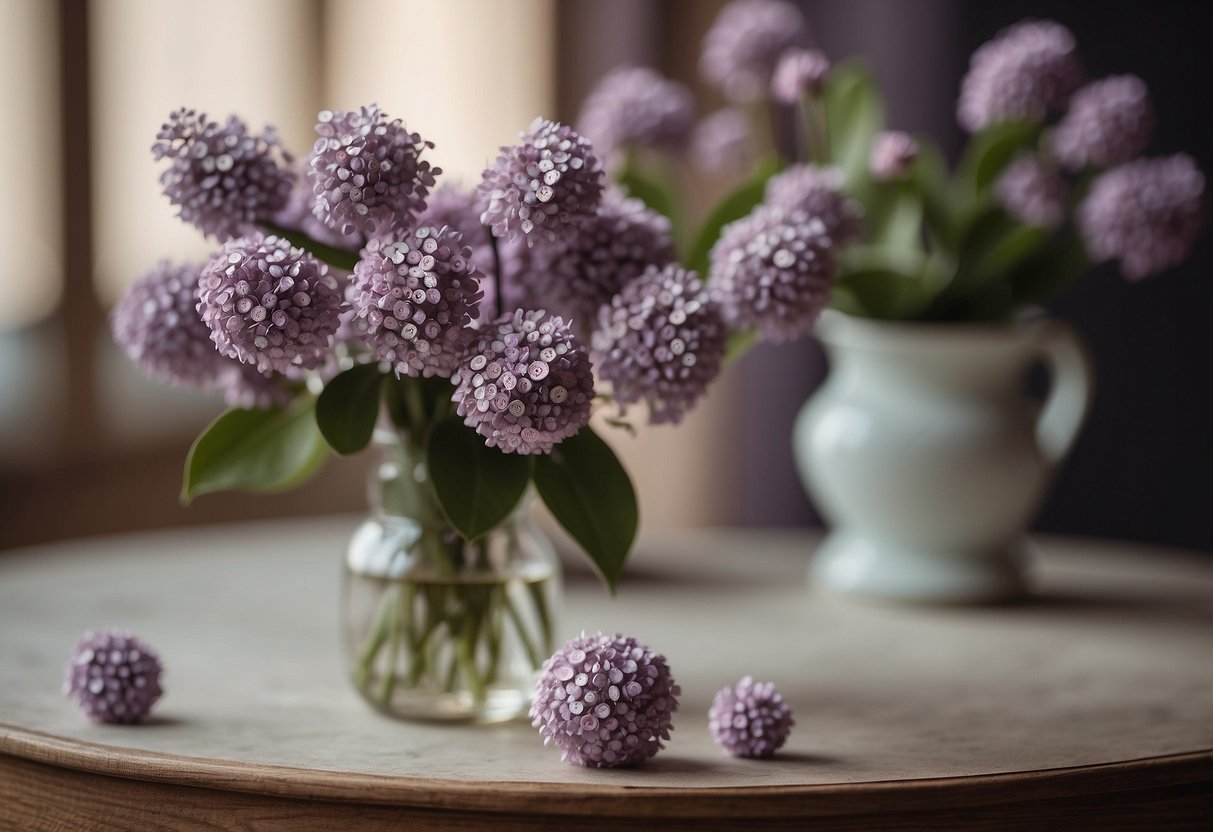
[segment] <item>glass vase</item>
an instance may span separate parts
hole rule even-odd
[[[443,517],[432,491],[419,450],[389,430],[376,433],[378,459],[370,474],[370,515],[353,535],[346,555],[343,618],[345,657],[354,685],[367,702],[385,714],[406,719],[492,723],[511,719],[527,711],[540,665],[553,651],[554,616],[560,595],[560,566],[552,544],[528,517],[526,496],[508,519],[476,541],[464,542]]]

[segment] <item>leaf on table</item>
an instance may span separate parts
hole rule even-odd
[[[502,523],[515,509],[524,493],[531,476],[531,463],[525,455],[507,454],[485,445],[483,438],[457,418],[447,418],[435,425],[426,442],[426,464],[430,479],[443,512],[453,527],[468,541],[475,540]]]
[[[307,480],[322,468],[328,456],[328,448],[314,418],[316,398],[305,392],[286,407],[266,410],[254,409],[231,409],[219,416],[195,441],[186,459],[181,498],[184,504],[203,494],[226,490],[273,492],[289,489]]]
[[[535,461],[534,480],[541,497],[555,518],[581,546],[613,593],[620,573],[635,539],[639,514],[634,490],[628,474],[609,446],[587,426],[555,447],[551,454],[538,456]]]

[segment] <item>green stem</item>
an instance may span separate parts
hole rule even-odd
[[[508,584],[504,589],[504,598],[506,610],[512,622],[530,661],[532,668],[539,668],[544,660],[526,631],[526,626],[511,596],[510,596]]]
[[[359,687],[365,689],[369,682],[373,664],[386,640],[392,608],[391,590],[390,587],[381,599],[374,623],[359,657],[355,672],[355,680]]]
[[[381,681],[380,694],[380,700],[386,707],[390,702],[397,679],[396,667],[399,654],[399,646],[401,634],[401,625],[399,609],[397,604],[397,614],[392,621],[389,629],[388,652],[388,658]],[[399,585],[393,587],[396,602],[400,600],[401,594]]]
[[[352,271],[359,259],[358,254],[325,244],[315,240],[301,231],[284,227],[268,221],[261,221],[260,226],[266,233],[286,239],[294,246],[304,248],[322,261],[333,267],[348,271]]]
[[[525,584],[532,598],[537,615],[539,619],[543,640],[543,653],[550,654],[553,650],[553,627],[550,612],[548,608],[544,582],[526,582]]]
[[[456,647],[456,655],[463,676],[472,694],[474,702],[478,704],[483,703],[485,696],[485,688],[484,683],[476,667],[475,658],[476,650],[483,611],[482,605],[477,597],[479,587],[465,586],[462,593],[465,609],[459,642]]]

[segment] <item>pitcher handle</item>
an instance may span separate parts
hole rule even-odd
[[[1078,435],[1088,413],[1094,386],[1094,366],[1088,349],[1078,333],[1069,325],[1057,320],[1043,320],[1036,325],[1036,348],[1048,367],[1050,375],[1050,389],[1039,416],[1036,431],[1037,442],[1043,457],[1049,464],[1055,466],[1066,456]]]

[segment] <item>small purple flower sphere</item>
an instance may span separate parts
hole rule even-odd
[[[784,53],[776,67],[771,82],[771,94],[776,101],[786,104],[795,104],[807,93],[817,96],[821,91],[831,66],[829,58],[818,49],[793,49]]]
[[[99,632],[86,632],[76,646],[65,671],[63,691],[89,719],[100,722],[128,724],[138,722],[147,714],[163,692],[159,682],[162,668],[158,655],[149,645],[130,633],[122,630],[106,630]]]
[[[787,211],[775,206],[760,206],[752,214],[727,226],[711,252],[709,288],[711,296],[720,306],[725,321],[733,328],[754,328],[763,340],[780,342],[809,333],[829,299],[835,279],[834,244],[820,218],[798,210]]]
[[[203,270],[199,279],[199,312],[221,354],[255,366],[259,372],[283,372],[292,367],[308,369],[318,365],[333,341],[343,300],[339,282],[320,261],[302,249],[292,247],[288,240],[260,234],[228,241]]]
[[[315,200],[310,184],[304,183],[296,186],[292,191],[286,206],[273,217],[273,222],[284,228],[302,232],[312,239],[320,243],[348,251],[358,251],[365,245],[366,237],[360,233],[343,234],[330,228],[318,219],[312,212]]]
[[[445,226],[438,228],[423,226],[398,242],[371,241],[353,271],[355,328],[379,359],[390,362],[397,376],[450,377],[476,333],[469,324],[478,317],[482,294],[469,247],[463,245],[460,233]]]
[[[1077,222],[1089,252],[1096,260],[1118,259],[1122,272],[1127,279],[1138,280],[1176,266],[1186,258],[1202,225],[1205,178],[1191,157],[1185,154],[1176,154],[1169,157],[1137,160],[1109,170],[1095,179],[1087,196],[1078,209]]]
[[[614,188],[607,190],[598,212],[573,239],[563,246],[537,245],[532,250],[532,262],[527,271],[518,275],[524,299],[524,305],[547,308],[560,315],[580,332],[587,332],[593,327],[599,308],[621,289],[651,266],[663,266],[677,259],[669,219],[647,208],[641,200],[628,198]]]
[[[250,232],[258,221],[269,219],[286,205],[295,179],[290,155],[284,151],[273,129],[266,127],[260,136],[251,136],[244,122],[232,115],[224,126],[208,120],[206,115],[182,108],[172,113],[157,135],[151,151],[157,160],[169,160],[160,178],[164,193],[178,209],[180,217],[208,235],[223,241]]]
[[[589,422],[591,402],[594,396],[592,366],[582,344],[559,316],[547,317],[544,311],[524,311],[519,309],[482,328],[451,381],[457,386],[452,398],[466,424],[484,437],[487,446],[522,454],[549,453],[557,443],[575,434]]]
[[[748,171],[757,161],[757,153],[745,113],[736,108],[728,107],[715,112],[700,121],[692,136],[690,152],[695,165],[705,171],[735,173]]]
[[[966,131],[975,132],[1000,122],[1022,119],[1043,120],[1048,113],[1060,110],[1082,82],[1083,72],[1077,57],[1075,39],[1069,30],[1056,22],[1045,20],[1025,20],[1004,29],[993,39],[980,46],[971,57],[969,70],[963,80],[957,108],[958,121]]]
[[[616,151],[631,147],[649,147],[676,152],[685,146],[694,124],[694,99],[689,89],[683,84],[666,78],[654,70],[646,67],[625,65],[614,68],[601,78],[584,101],[578,121],[578,130],[593,142],[599,154],[605,157]]]
[[[795,722],[790,708],[771,682],[756,682],[749,676],[745,676],[736,685],[723,688],[716,693],[709,714],[709,729],[715,743],[733,757],[769,758],[785,743]]]
[[[881,131],[873,140],[869,163],[870,172],[876,181],[891,181],[905,178],[909,174],[919,151],[918,143],[909,134],[899,131]]]
[[[630,282],[599,311],[598,327],[593,336],[594,360],[600,378],[611,382],[613,398],[623,407],[644,400],[649,406],[651,424],[678,423],[695,404],[718,374],[723,361],[728,332],[719,310],[695,274],[673,264],[660,268],[652,266],[642,276]]]
[[[1033,155],[1021,155],[1009,164],[995,184],[994,193],[996,200],[1010,216],[1027,224],[1046,229],[1056,229],[1065,219],[1068,188],[1056,169]]]
[[[110,320],[113,337],[129,357],[148,377],[169,385],[202,390],[214,390],[226,361],[220,356],[211,340],[211,333],[197,313],[198,278],[203,266],[192,264],[173,265],[162,260],[156,267],[133,283],[112,310]]]
[[[1067,113],[1051,134],[1051,148],[1058,159],[1068,170],[1079,171],[1088,166],[1106,167],[1126,162],[1138,155],[1149,144],[1155,125],[1155,118],[1145,82],[1133,75],[1123,75],[1104,79],[1087,85],[1077,91],[1071,99]]]
[[[857,239],[861,230],[862,210],[858,203],[847,196],[843,189],[842,173],[836,168],[805,164],[792,166],[771,178],[766,185],[765,195],[767,204],[789,211],[801,211],[820,220],[836,245],[843,246]]]
[[[479,196],[487,204],[480,219],[497,238],[523,238],[531,245],[537,239],[547,242],[560,242],[576,236],[582,226],[595,215],[603,192],[603,171],[589,141],[568,126],[538,117],[526,132],[520,133],[521,143],[501,149],[501,154],[492,167],[485,170],[478,188]]]
[[[800,10],[792,3],[781,0],[735,0],[724,7],[705,36],[699,67],[704,78],[719,87],[728,99],[737,102],[750,102],[764,97],[770,89],[772,75],[781,57],[789,49],[810,47],[808,27]]]
[[[420,158],[424,150],[434,146],[415,133],[410,133],[399,119],[391,120],[374,104],[350,111],[320,111],[315,129],[318,135],[309,163],[309,177],[315,199],[313,210],[316,217],[339,234],[388,237],[411,228],[415,216],[425,208],[428,191],[441,171]]]
[[[635,765],[655,755],[669,738],[672,716],[678,709],[679,686],[671,676],[666,658],[629,636],[596,634],[571,640],[544,663],[530,711],[534,726],[539,728],[546,744],[553,743],[562,750],[562,760],[572,764],[599,768]]]

